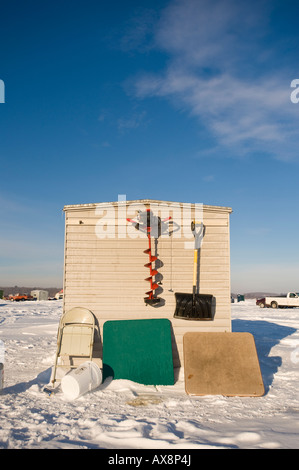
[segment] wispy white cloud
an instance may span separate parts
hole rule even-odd
[[[214,182],[215,178],[215,176],[213,175],[207,175],[203,177],[202,180],[208,183],[213,182]]]
[[[121,49],[126,52],[135,52],[136,50],[144,52],[151,50],[154,46],[154,36],[153,34],[158,17],[158,14],[156,10],[152,8],[145,8],[139,7],[136,11],[134,15],[130,18],[125,27],[125,31],[121,38],[120,45]]]
[[[146,121],[145,120],[147,115],[146,111],[142,111],[138,112],[135,112],[130,115],[126,117],[119,118],[117,121],[118,129],[121,133],[134,129],[136,129],[142,125],[145,125]]]
[[[163,11],[160,19],[155,28],[155,46],[168,54],[169,60],[163,71],[157,75],[147,73],[135,80],[135,93],[139,98],[158,97],[169,99],[174,106],[178,106],[199,120],[221,145],[225,145],[236,155],[242,155],[254,151],[265,152],[279,159],[285,160],[296,158],[295,145],[297,138],[297,132],[295,118],[298,110],[290,101],[290,84],[292,77],[285,71],[281,71],[272,77],[267,67],[267,61],[272,62],[273,51],[262,45],[268,28],[269,4],[262,2],[252,4],[230,0],[175,0]]]
[[[225,61],[227,67],[233,65],[236,55],[243,56],[253,52],[254,41],[258,40],[267,26],[264,19],[265,2],[259,1],[257,10],[252,3],[233,0],[173,0],[162,13],[156,32],[156,45],[180,60],[193,65],[209,66],[215,68],[218,60],[222,65]]]

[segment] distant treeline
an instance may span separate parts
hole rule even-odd
[[[56,293],[60,291],[63,287],[32,287],[16,286],[11,287],[0,287],[0,290],[3,290],[5,296],[10,294],[15,295],[18,293],[23,294],[29,294],[33,290],[45,290],[49,292],[49,297],[54,297]],[[250,292],[248,293],[241,292],[237,293],[233,293],[231,294],[233,298],[237,298],[237,295],[240,294],[245,296],[245,299],[250,299],[261,298],[265,296],[279,296],[286,295],[282,293],[264,292]]]
[[[267,296],[274,296],[285,295],[283,294],[272,293],[266,292],[251,292],[247,293],[241,292],[238,294],[231,293],[233,294],[231,294],[233,298],[238,298],[236,297],[240,294],[245,296],[245,299],[254,299],[261,298]]]
[[[19,293],[22,294],[29,294],[33,290],[44,290],[48,291],[49,295],[49,297],[54,297],[56,293],[60,291],[63,288],[59,287],[30,287],[18,286],[14,286],[12,287],[0,287],[0,290],[3,290],[4,296],[8,296],[10,294],[15,295]]]

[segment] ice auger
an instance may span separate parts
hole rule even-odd
[[[153,305],[159,303],[161,299],[155,295],[155,291],[159,286],[156,280],[156,275],[159,275],[158,270],[153,267],[153,263],[159,258],[152,254],[151,237],[156,239],[160,236],[162,228],[163,223],[171,219],[171,217],[165,218],[162,222],[160,217],[154,216],[150,209],[147,209],[146,212],[139,212],[137,222],[131,219],[127,219],[127,221],[132,222],[137,230],[141,230],[146,233],[148,240],[148,249],[144,250],[144,254],[148,254],[149,258],[149,262],[143,265],[150,270],[150,276],[144,279],[150,283],[150,290],[146,292],[147,297],[143,298],[146,304]]]
[[[147,297],[144,299],[145,303],[150,304],[154,304],[159,302],[161,298],[155,297],[154,292],[159,286],[157,282],[153,279],[158,273],[157,269],[153,269],[152,263],[156,261],[157,257],[152,254],[151,245],[151,232],[152,228],[150,224],[150,211],[148,208],[147,213],[147,234],[149,246],[150,247],[143,252],[149,255],[149,262],[144,265],[145,267],[149,268],[150,272],[150,276],[145,279],[145,280],[150,282],[150,290],[146,292]]]

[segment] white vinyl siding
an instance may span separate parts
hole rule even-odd
[[[185,236],[189,228],[184,226],[185,221],[181,220],[181,238],[177,238],[177,234],[160,236],[156,243],[158,259],[157,266],[161,283],[157,292],[163,302],[155,306],[147,306],[143,300],[151,285],[145,280],[149,275],[149,269],[144,266],[148,261],[148,255],[143,252],[149,247],[146,235],[133,230],[131,225],[123,218],[118,218],[118,203],[110,203],[114,207],[115,233],[110,233],[111,237],[98,238],[96,231],[100,218],[96,204],[65,206],[65,256],[64,279],[64,312],[77,305],[90,309],[97,317],[101,331],[106,320],[167,318],[171,321],[173,334],[174,367],[183,367],[183,351],[182,340],[184,333],[191,331],[231,331],[229,215],[232,209],[224,207],[203,206],[203,220],[205,227],[205,233],[200,251],[199,269],[200,273],[199,286],[199,293],[211,294],[215,297],[216,307],[214,321],[194,321],[177,319],[173,317],[175,309],[175,292],[192,293],[193,270],[194,238]],[[181,204],[161,201],[155,201],[160,208],[172,203],[180,210]],[[131,201],[120,207],[123,215]],[[148,208],[152,201],[143,200],[142,205]],[[129,230],[133,231],[135,239],[128,235]],[[152,238],[152,251],[155,252],[155,242]],[[99,206],[105,208],[105,203]],[[129,218],[133,215],[130,210]]]

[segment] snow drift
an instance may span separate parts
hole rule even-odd
[[[247,398],[218,396],[190,397],[185,392],[182,373],[174,386],[146,386],[126,380],[107,380],[97,388],[74,401],[68,400],[61,391],[50,397],[41,391],[49,380],[56,350],[56,339],[58,324],[62,311],[62,301],[42,301],[18,303],[0,302],[0,339],[5,345],[4,387],[0,395],[0,449],[67,449],[71,448],[118,449],[166,449],[170,450],[207,449],[260,449],[299,448],[298,432],[299,392],[299,335],[298,331],[299,309],[285,310],[260,309],[252,299],[232,305],[232,330],[252,333],[255,340],[266,392],[263,397]]]

